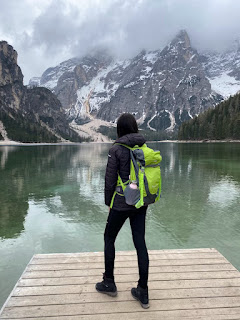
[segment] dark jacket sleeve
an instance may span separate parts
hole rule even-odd
[[[108,159],[105,176],[105,204],[108,206],[110,206],[113,194],[114,194],[115,188],[117,184],[118,175],[119,167],[119,158],[116,154],[117,149],[114,146],[109,150]]]

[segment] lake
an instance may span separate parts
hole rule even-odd
[[[47,253],[101,251],[104,249],[103,236],[108,210],[104,203],[104,177],[108,151],[110,144],[82,144],[80,145],[21,146],[0,146],[0,290],[0,306],[2,305],[31,258],[36,253]],[[148,249],[199,248],[216,248],[236,267],[240,270],[240,143],[152,143],[148,145],[160,150],[163,158],[161,167],[162,173],[162,196],[159,202],[149,207],[147,216],[146,239]],[[128,220],[120,232],[116,242],[116,250],[134,250],[129,224]],[[98,273],[101,281],[102,273]]]

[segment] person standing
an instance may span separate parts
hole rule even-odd
[[[145,226],[147,205],[137,209],[133,206],[126,204],[124,195],[121,188],[116,190],[118,177],[119,174],[123,182],[129,181],[130,171],[130,150],[118,143],[133,147],[137,144],[140,148],[146,142],[145,138],[139,133],[137,123],[133,115],[128,113],[124,113],[119,118],[117,122],[117,132],[118,138],[109,150],[108,159],[105,176],[105,204],[109,207],[109,213],[104,234],[104,249],[105,271],[103,275],[103,281],[96,284],[96,290],[101,293],[107,294],[113,296],[117,296],[117,289],[114,278],[115,244],[116,238],[125,221],[129,217],[133,240],[137,253],[139,274],[139,278],[137,287],[131,289],[131,293],[134,298],[139,301],[143,308],[149,308],[148,285],[149,262],[149,258],[145,240]],[[115,189],[117,193],[113,199]],[[110,209],[111,201],[113,207]]]

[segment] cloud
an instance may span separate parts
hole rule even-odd
[[[32,76],[41,74],[45,69],[71,57],[84,55],[96,47],[106,47],[120,57],[131,57],[143,49],[153,50],[164,47],[180,29],[186,29],[189,33],[193,45],[198,49],[224,50],[233,40],[240,37],[240,22],[238,16],[240,9],[240,2],[232,0],[120,0],[52,0],[50,3],[46,0],[40,2],[36,0],[12,0],[8,1],[0,0],[1,9],[0,16],[0,38],[10,41],[19,53],[19,62],[27,81]]]

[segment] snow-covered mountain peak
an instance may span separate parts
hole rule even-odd
[[[191,44],[190,39],[186,31],[185,30],[181,30],[171,42],[161,51],[160,55],[169,61],[172,60],[172,64],[176,63],[175,64],[179,67],[181,62],[184,68],[187,62],[188,63],[192,62],[193,59],[196,59],[197,55],[197,51],[191,47]]]
[[[79,59],[77,58],[74,58],[70,59],[61,63],[55,67],[51,67],[49,68],[42,74],[40,82],[40,85],[46,87],[51,90],[53,90],[57,85],[58,80],[65,72],[69,72],[73,70],[79,62]]]
[[[169,46],[171,47],[176,46],[174,47],[186,49],[191,47],[191,44],[189,36],[186,30],[181,30],[170,43]]]
[[[184,121],[215,105],[223,99],[224,95],[237,93],[240,79],[240,58],[238,50],[229,50],[223,54],[209,53],[200,55],[196,49],[192,48],[190,38],[185,30],[181,30],[163,50],[149,51],[144,50],[130,60],[116,60],[105,50],[96,51],[82,58],[71,59],[62,63],[54,68],[48,69],[40,81],[46,86],[50,84],[52,89],[61,101],[68,117],[79,123],[85,118],[100,118],[106,121],[114,122],[122,112],[129,112],[135,115],[142,127],[154,130],[174,130]]]
[[[179,32],[175,37],[163,50],[161,54],[164,55],[170,55],[168,54],[174,55],[178,55],[179,52],[187,52],[192,50],[191,45],[191,43],[188,35],[186,31],[184,30],[183,30]]]

